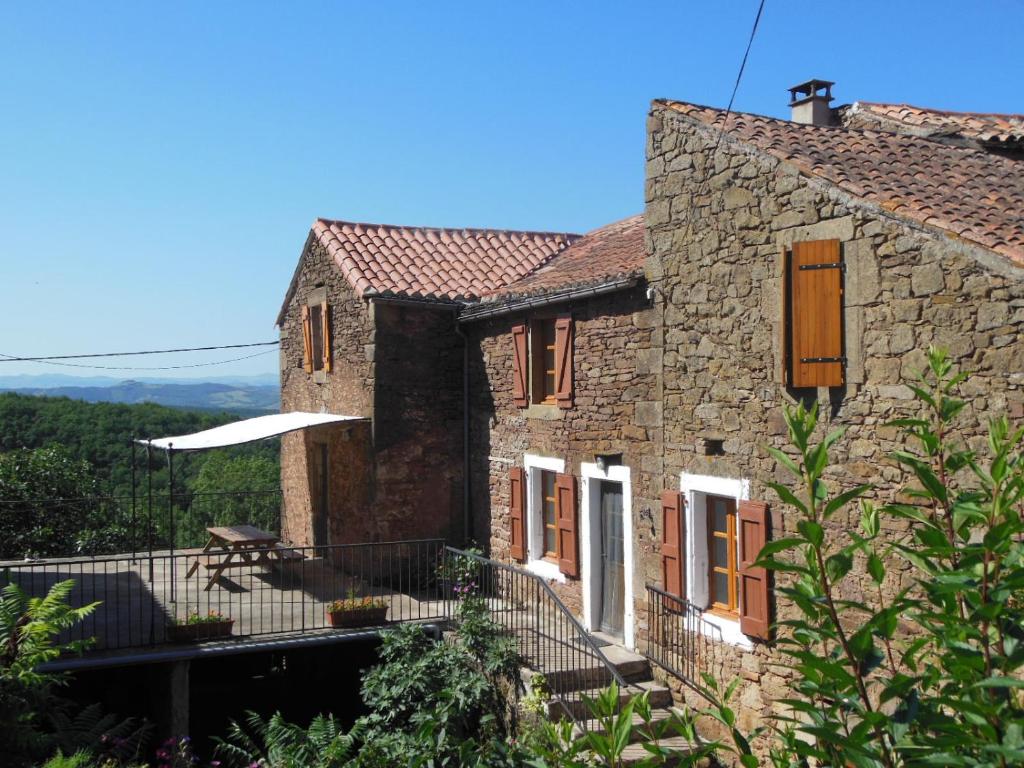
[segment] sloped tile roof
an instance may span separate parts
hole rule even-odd
[[[931,109],[904,104],[888,104],[868,102],[856,102],[851,105],[840,109],[841,121],[848,127],[877,128],[911,133],[923,136],[952,135],[989,144],[1017,144],[1024,141],[1024,114],[979,113],[950,111]]]
[[[1001,254],[1017,262],[1024,263],[1024,169],[1019,162],[970,147],[955,146],[913,136],[873,130],[800,124],[768,117],[734,112],[729,115],[727,135],[791,164],[806,174],[824,178],[850,193],[920,223],[935,226]],[[657,101],[673,111],[706,125],[721,127],[725,111],[676,101]]]
[[[644,234],[644,218],[642,213],[593,230],[574,242],[549,261],[518,280],[491,292],[483,297],[484,302],[506,300],[543,294],[558,290],[586,287],[608,282],[617,277],[635,277],[643,274],[643,264],[645,257]]]
[[[575,234],[497,230],[411,227],[316,219],[312,233],[325,248],[359,296],[374,295],[395,296],[434,301],[452,302],[475,299],[519,279],[546,262],[581,237]]]

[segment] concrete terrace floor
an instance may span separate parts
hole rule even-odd
[[[326,606],[351,594],[382,599],[388,606],[387,622],[420,621],[443,618],[446,610],[440,587],[432,577],[432,569],[409,559],[403,563],[386,554],[373,558],[348,558],[337,566],[321,556],[263,565],[249,565],[225,571],[208,591],[209,571],[202,564],[191,577],[186,574],[198,557],[201,563],[208,559],[197,549],[178,551],[172,559],[167,552],[131,556],[0,562],[0,584],[15,583],[32,596],[41,597],[57,582],[72,578],[75,583],[70,602],[77,607],[99,601],[99,605],[86,619],[61,637],[62,641],[93,639],[87,652],[129,650],[169,644],[168,625],[194,612],[205,616],[212,611],[234,620],[232,638],[333,631],[328,624]]]

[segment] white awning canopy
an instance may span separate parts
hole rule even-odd
[[[338,415],[319,413],[289,412],[262,416],[239,421],[191,434],[149,440],[139,439],[137,443],[168,451],[199,451],[241,444],[272,437],[298,430],[329,424],[342,422],[365,421],[365,417]]]

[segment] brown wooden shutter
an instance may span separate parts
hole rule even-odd
[[[577,534],[576,477],[565,474],[557,474],[555,483],[557,533],[557,553],[560,571],[567,576],[579,577],[579,564]]]
[[[512,558],[521,562],[526,559],[525,533],[524,527],[525,515],[525,473],[523,468],[513,466],[510,470],[510,489],[509,493],[510,503],[510,529],[509,533],[510,541],[510,554]]]
[[[529,403],[528,390],[527,326],[523,324],[513,326],[511,330],[513,346],[513,401],[515,406],[521,408],[527,407]]]
[[[558,406],[562,408],[571,408],[573,404],[573,354],[574,330],[572,318],[567,316],[556,318],[555,325],[555,395]]]
[[[325,372],[330,372],[332,367],[332,344],[330,330],[330,316],[328,303],[325,301],[321,303],[321,323],[322,345],[322,367]]]
[[[841,386],[844,381],[844,371],[842,325],[842,271],[839,240],[821,240],[793,244],[790,266],[791,310],[791,383],[793,387],[824,387]]]
[[[308,373],[313,373],[312,329],[310,317],[310,308],[303,304],[302,309],[303,349],[303,368]]]
[[[662,579],[663,589],[670,594],[685,597],[685,524],[683,515],[685,503],[683,493],[676,491],[664,491],[661,498],[662,508],[662,528],[661,549]],[[674,601],[666,606],[671,610],[682,610],[682,604]]]
[[[781,285],[780,296],[781,318],[779,341],[781,348],[782,370],[782,386],[790,386],[790,343],[791,335],[790,331],[792,322],[790,312],[790,252],[784,245],[781,250]]]
[[[740,629],[745,634],[765,640],[769,639],[770,619],[769,584],[768,573],[765,568],[751,566],[767,542],[768,526],[768,506],[765,502],[745,500],[738,503],[738,514],[740,557],[739,579],[740,583]]]

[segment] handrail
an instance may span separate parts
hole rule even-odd
[[[700,664],[701,658],[698,639],[701,634],[698,628],[699,623],[703,621],[703,610],[684,597],[670,593],[655,585],[647,583],[648,637],[644,653],[648,659],[676,677],[702,695],[707,695],[706,690],[699,679],[701,670]]]
[[[637,687],[627,682],[585,629],[546,581],[540,576],[524,569],[451,547],[446,547],[446,555],[466,558],[479,563],[485,567],[509,574],[523,583],[534,585],[539,598],[542,594],[554,609],[557,618],[565,622],[575,635],[574,640],[582,648],[576,648],[562,636],[544,636],[557,646],[567,647],[574,651],[587,655],[596,661],[618,685],[621,690],[639,691]],[[556,698],[564,711],[580,728],[585,728],[587,718],[580,708],[571,706],[573,702],[578,702],[581,698],[571,695],[579,691],[568,691],[550,690],[552,696]],[[573,669],[544,668],[545,656],[538,651],[535,661],[539,668],[535,670],[548,678],[572,674]],[[540,641],[539,631],[540,619],[547,617],[539,604],[535,609],[533,618],[536,624],[538,646]],[[524,627],[513,620],[512,632],[522,631]],[[554,661],[565,660],[565,654],[559,654]],[[519,595],[524,594],[520,586]]]

